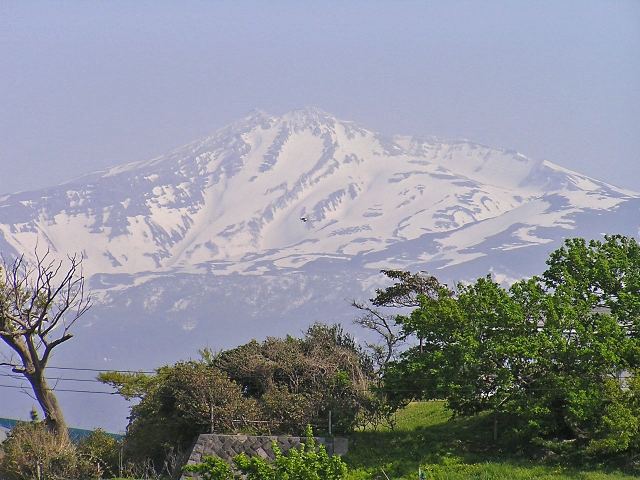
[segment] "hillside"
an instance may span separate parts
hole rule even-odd
[[[527,480],[532,479],[565,480],[578,478],[586,480],[624,480],[636,478],[633,474],[620,473],[614,461],[611,465],[588,465],[566,458],[551,457],[543,459],[535,455],[538,451],[534,448],[527,452],[517,452],[507,438],[499,438],[498,442],[493,442],[493,422],[491,416],[483,415],[478,417],[453,419],[443,401],[410,403],[405,409],[398,412],[394,432],[385,427],[378,431],[356,432],[350,439],[350,452],[344,459],[350,470],[347,480],[381,479],[410,480],[418,478],[418,469],[425,473],[428,480],[461,480],[470,478]]]

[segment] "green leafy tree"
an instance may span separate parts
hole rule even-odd
[[[420,307],[401,320],[404,334],[424,338],[423,348],[411,348],[385,372],[385,387],[390,398],[446,398],[454,412],[461,415],[470,415],[485,411],[492,411],[509,419],[514,432],[528,440],[570,439],[591,451],[611,452],[624,450],[637,442],[638,411],[634,395],[624,380],[625,374],[638,368],[638,298],[640,294],[640,251],[634,239],[611,235],[601,242],[572,239],[550,256],[547,270],[542,277],[518,282],[507,291],[488,277],[470,285],[458,285],[455,295],[442,288],[436,297],[420,296]]]
[[[378,307],[414,307],[419,306],[419,297],[434,298],[445,285],[440,284],[436,277],[423,272],[413,274],[409,272],[398,270],[381,270],[387,277],[396,281],[393,285],[384,289],[376,289],[376,296],[370,300],[372,304]]]

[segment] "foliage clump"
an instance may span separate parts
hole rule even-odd
[[[110,478],[117,477],[122,473],[121,450],[121,441],[108,434],[103,429],[96,429],[90,434],[80,439],[75,446],[78,453],[81,458],[84,465],[83,471],[84,477],[93,478]]]
[[[141,400],[131,408],[130,421],[124,441],[125,457],[138,465],[150,460],[157,470],[162,469],[168,455],[184,453],[199,433],[301,434],[308,423],[327,432],[330,412],[332,417],[332,433],[342,433],[354,430],[365,416],[363,412],[375,405],[369,386],[374,374],[372,364],[353,339],[338,326],[315,324],[308,329],[303,338],[269,338],[261,343],[255,340],[233,349],[216,353],[204,350],[200,361],[181,362],[157,369],[157,375],[110,373],[99,375],[101,380],[117,388],[123,396]]]
[[[277,338],[271,337],[261,343],[254,341],[231,350],[222,352],[211,359],[211,365],[225,372],[230,378],[241,386],[246,395],[257,400],[262,408],[263,423],[257,428],[262,432],[272,434],[301,434],[306,424],[316,425],[325,432],[328,428],[328,412],[332,411],[332,433],[343,433],[351,431],[358,425],[360,413],[371,403],[369,385],[374,376],[372,363],[349,334],[344,333],[339,325],[329,326],[316,323],[308,329],[303,338]]]
[[[2,444],[3,455],[0,461],[0,478],[10,480],[28,478],[39,478],[45,480],[52,480],[77,478],[79,466],[78,456],[74,446],[65,438],[49,433],[42,422],[34,421],[17,425],[10,431],[7,438]]]

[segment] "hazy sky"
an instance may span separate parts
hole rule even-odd
[[[35,189],[64,182],[89,171],[152,157],[209,134],[258,107],[275,116],[309,105],[383,133],[420,134],[469,139],[500,148],[515,149],[532,158],[545,159],[625,188],[640,190],[640,1],[585,1],[399,1],[170,1],[1,1],[0,9],[0,193]]]

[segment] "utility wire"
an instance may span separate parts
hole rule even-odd
[[[47,380],[52,381],[66,381],[85,382],[104,383],[94,378],[92,379],[66,378],[59,377],[47,377]],[[24,376],[17,374],[12,374],[0,373],[0,377],[6,377],[13,378],[19,380],[25,380]]]
[[[441,390],[433,389],[396,389],[392,390],[385,390],[385,393],[408,394],[414,394],[417,396],[428,394],[445,393]],[[505,391],[500,393],[511,393],[516,394],[521,393],[558,392],[563,392],[573,390],[556,387],[538,387],[512,391],[514,392]],[[87,393],[94,394],[121,395],[117,392],[96,391],[73,389],[64,389],[53,387],[50,390],[57,392]],[[461,394],[477,392],[479,395],[483,393],[488,394],[487,392],[479,392],[475,389],[462,387],[454,390]],[[19,385],[6,385],[0,384],[0,388],[9,388],[30,390],[31,386]],[[166,398],[172,398],[176,395],[166,394],[155,394],[155,396]],[[588,390],[588,385],[585,388],[577,390]]]
[[[53,391],[60,392],[86,393],[91,394],[101,394],[114,395],[118,395],[118,392],[95,391],[84,390],[64,389],[52,388]],[[27,390],[31,387],[12,385],[4,385],[0,384],[0,388],[10,388]]]
[[[134,374],[139,373],[150,374],[154,374],[158,371],[130,370],[122,370],[100,369],[85,368],[69,367],[65,367],[47,366],[46,369],[59,370],[82,371],[86,371],[104,373],[123,373]]]

